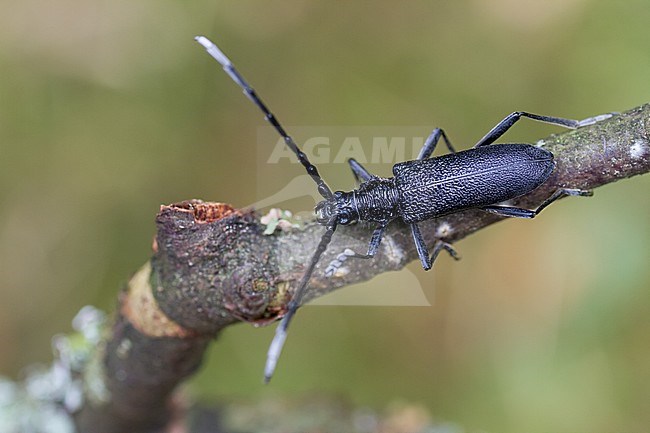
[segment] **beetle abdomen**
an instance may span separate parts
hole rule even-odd
[[[550,176],[554,168],[553,154],[546,150],[527,144],[495,144],[419,161],[410,161],[396,164],[393,168],[395,183],[400,196],[399,205],[400,215],[407,224],[425,220],[464,209],[494,204],[526,194],[539,186]]]

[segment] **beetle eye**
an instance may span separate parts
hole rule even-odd
[[[340,212],[338,216],[338,223],[344,225],[345,225],[350,223],[350,216],[348,212],[344,211],[342,212]]]

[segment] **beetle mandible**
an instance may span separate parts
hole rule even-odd
[[[318,223],[324,225],[326,229],[288,305],[269,348],[265,370],[265,383],[269,381],[274,371],[286,337],[289,324],[300,305],[310,279],[321,256],[325,251],[337,226],[364,221],[377,224],[364,255],[347,249],[326,267],[325,274],[330,277],[348,258],[370,259],[377,253],[384,232],[390,221],[400,218],[408,224],[423,268],[429,270],[442,249],[458,260],[457,254],[450,244],[437,239],[430,254],[418,226],[419,222],[471,208],[475,208],[506,217],[533,218],[547,206],[562,196],[591,196],[591,190],[563,188],[557,190],[534,210],[497,204],[531,192],[547,180],[555,168],[554,155],[547,150],[528,144],[492,144],[520,119],[525,118],[574,129],[608,118],[613,114],[605,114],[580,121],[519,111],[511,113],[494,127],[469,150],[456,152],[444,131],[439,128],[434,129],[425,142],[416,160],[394,164],[392,178],[381,178],[373,175],[354,159],[349,159],[349,165],[360,185],[353,192],[331,191],[305,153],[301,151],[273,114],[218,47],[205,37],[197,35],[196,39],[242,89],[244,93],[264,114],[267,121],[274,127],[314,181],[323,200],[316,205],[315,210]],[[442,156],[431,157],[441,137],[450,153]]]

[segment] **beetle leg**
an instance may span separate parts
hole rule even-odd
[[[516,111],[507,116],[495,126],[481,139],[477,143],[473,148],[490,145],[509,130],[517,121],[523,117],[538,121],[561,126],[572,129],[592,124],[612,117],[615,113],[604,114],[579,121],[575,120],[549,116],[544,116],[521,111]]]
[[[535,210],[531,210],[522,208],[496,205],[480,207],[482,210],[502,216],[508,217],[527,218],[533,218],[538,215],[541,211],[553,202],[558,199],[565,196],[590,196],[594,193],[590,190],[573,189],[563,188],[557,190],[539,206]]]
[[[374,231],[368,246],[368,250],[366,254],[359,254],[348,248],[346,249],[333,260],[328,265],[325,270],[325,275],[330,278],[343,264],[348,258],[367,259],[372,258],[377,252],[384,232],[386,227],[386,223],[377,227]]]
[[[441,136],[442,137],[447,147],[451,153],[456,153],[456,152],[450,141],[444,131],[440,128],[435,128],[426,140],[416,160],[421,160],[426,159],[430,157],[434,151]]]
[[[457,261],[461,258],[450,244],[439,239],[435,241],[433,252],[430,257],[429,254],[428,249],[419,229],[417,223],[410,224],[412,234],[420,260],[424,270],[430,270],[440,252],[444,249]]]
[[[365,182],[369,180],[374,176],[372,174],[353,158],[349,158],[348,162],[355,178],[358,183]]]

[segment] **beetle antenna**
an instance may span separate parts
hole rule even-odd
[[[232,80],[242,88],[243,92],[265,115],[265,120],[270,123],[284,140],[286,145],[290,148],[297,157],[300,162],[317,185],[319,193],[326,199],[332,198],[332,192],[320,175],[316,167],[309,160],[305,153],[300,150],[291,136],[289,136],[275,116],[267,107],[260,98],[255,91],[245,80],[237,70],[232,63],[216,45],[204,36],[198,36],[194,39],[204,47],[209,54],[218,62],[221,64],[225,72],[230,76]]]
[[[317,248],[313,255],[296,291],[291,301],[289,302],[287,312],[278,325],[276,329],[275,335],[268,350],[264,373],[264,382],[269,383],[273,374],[287,336],[287,329],[293,317],[300,306],[309,281],[317,263],[331,241],[333,233],[336,229],[336,217],[332,217],[327,224],[327,228],[321,239]]]

